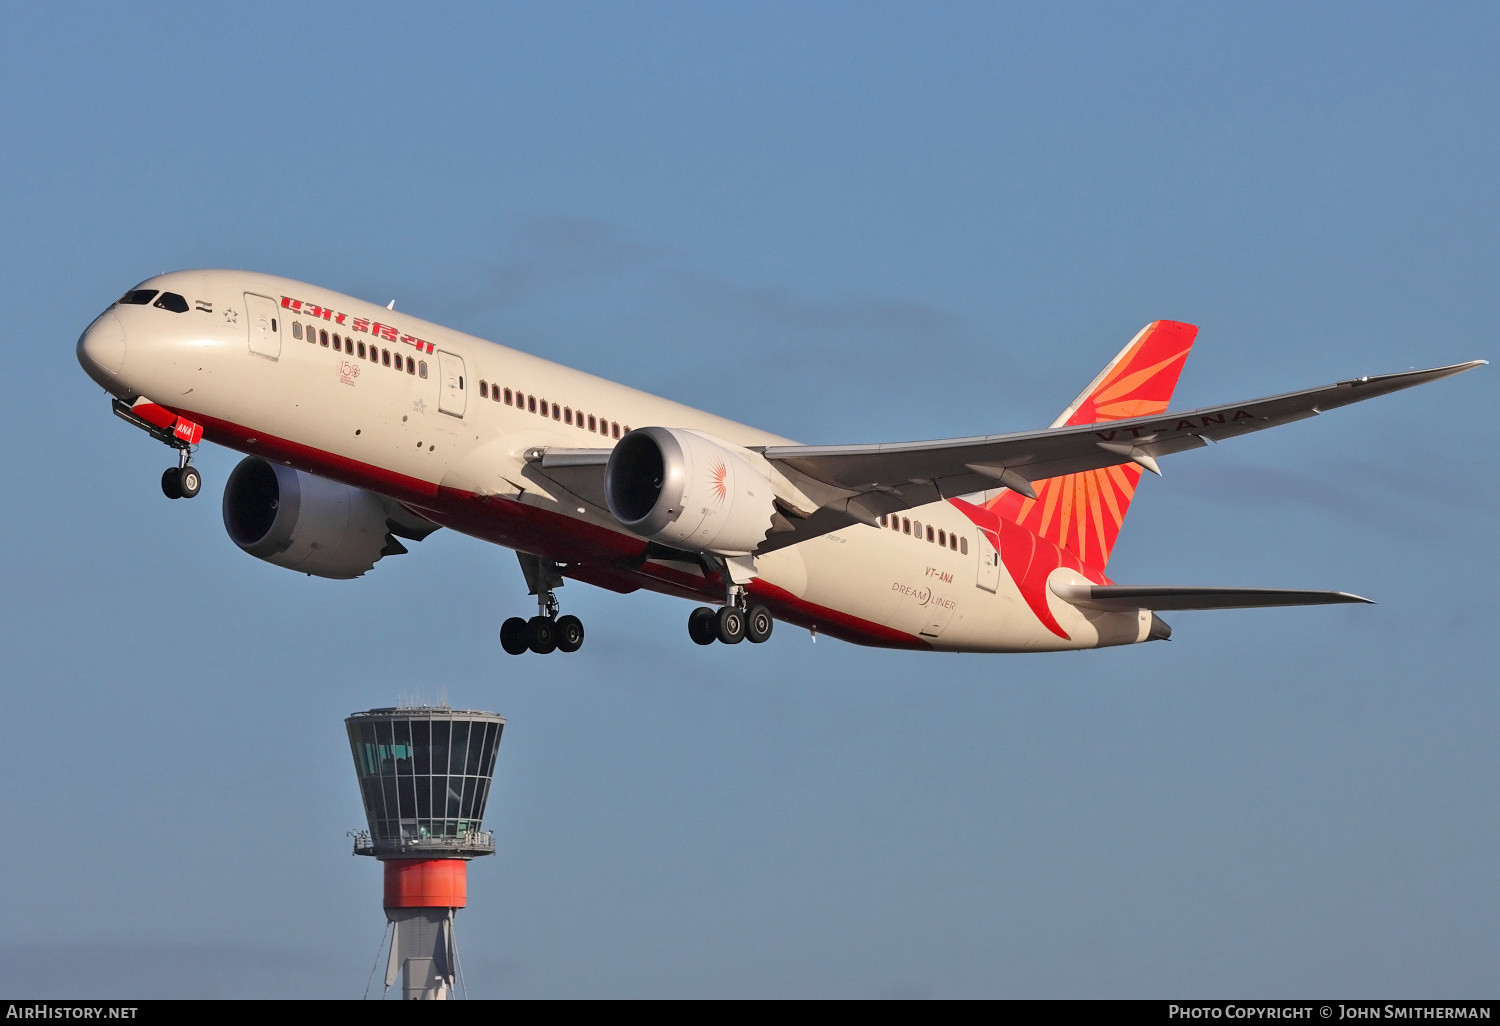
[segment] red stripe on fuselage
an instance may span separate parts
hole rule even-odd
[[[725,587],[718,573],[702,577],[642,559],[648,544],[642,539],[503,496],[478,496],[244,427],[208,415],[185,410],[180,413],[201,423],[207,440],[313,474],[393,497],[440,525],[480,539],[568,564],[565,576],[624,594],[641,588],[685,599],[722,603]],[[757,577],[748,588],[780,620],[864,646],[931,650],[926,640],[797,597]]]

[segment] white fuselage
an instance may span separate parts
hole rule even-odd
[[[606,510],[561,488],[530,465],[524,455],[534,447],[609,448],[628,429],[655,425],[699,430],[745,447],[790,444],[790,440],[399,312],[293,280],[246,272],[212,270],[166,273],[140,286],[182,295],[190,309],[179,313],[149,305],[115,305],[79,341],[86,368],[109,392],[128,403],[141,396],[203,425],[209,441],[392,497],[440,525],[565,564],[567,576],[623,591],[641,588],[722,602],[722,586],[692,563],[642,557],[646,547]],[[1066,638],[1043,626],[993,552],[1000,540],[951,502],[937,502],[902,514],[922,526],[920,535],[862,524],[758,556],[751,591],[783,620],[862,644],[954,651],[1034,651],[1085,648],[1147,640],[1150,613],[1088,612],[1049,595],[1048,603]],[[963,543],[960,551],[927,539],[927,528]],[[1074,571],[1059,569],[1057,581],[1084,583]],[[123,333],[123,345],[89,342]]]

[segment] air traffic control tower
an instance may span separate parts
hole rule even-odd
[[[505,719],[493,713],[424,705],[375,709],[353,714],[345,720],[370,829],[355,834],[354,854],[376,857],[384,866],[384,909],[393,929],[385,981],[387,989],[401,973],[405,999],[447,999],[458,983],[458,962],[453,930],[455,912],[466,905],[467,860],[494,853],[493,834],[480,828]]]

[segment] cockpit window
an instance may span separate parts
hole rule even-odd
[[[151,289],[139,289],[127,293],[117,302],[122,305],[144,305],[150,302],[157,294],[157,290]]]
[[[183,313],[189,311],[189,306],[184,297],[175,293],[163,292],[153,305],[158,308],[177,313]]]

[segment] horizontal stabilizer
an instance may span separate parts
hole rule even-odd
[[[1077,606],[1114,611],[1150,610],[1159,611],[1251,608],[1373,602],[1346,592],[1299,590],[1209,587],[1052,584],[1051,590],[1061,599]]]

